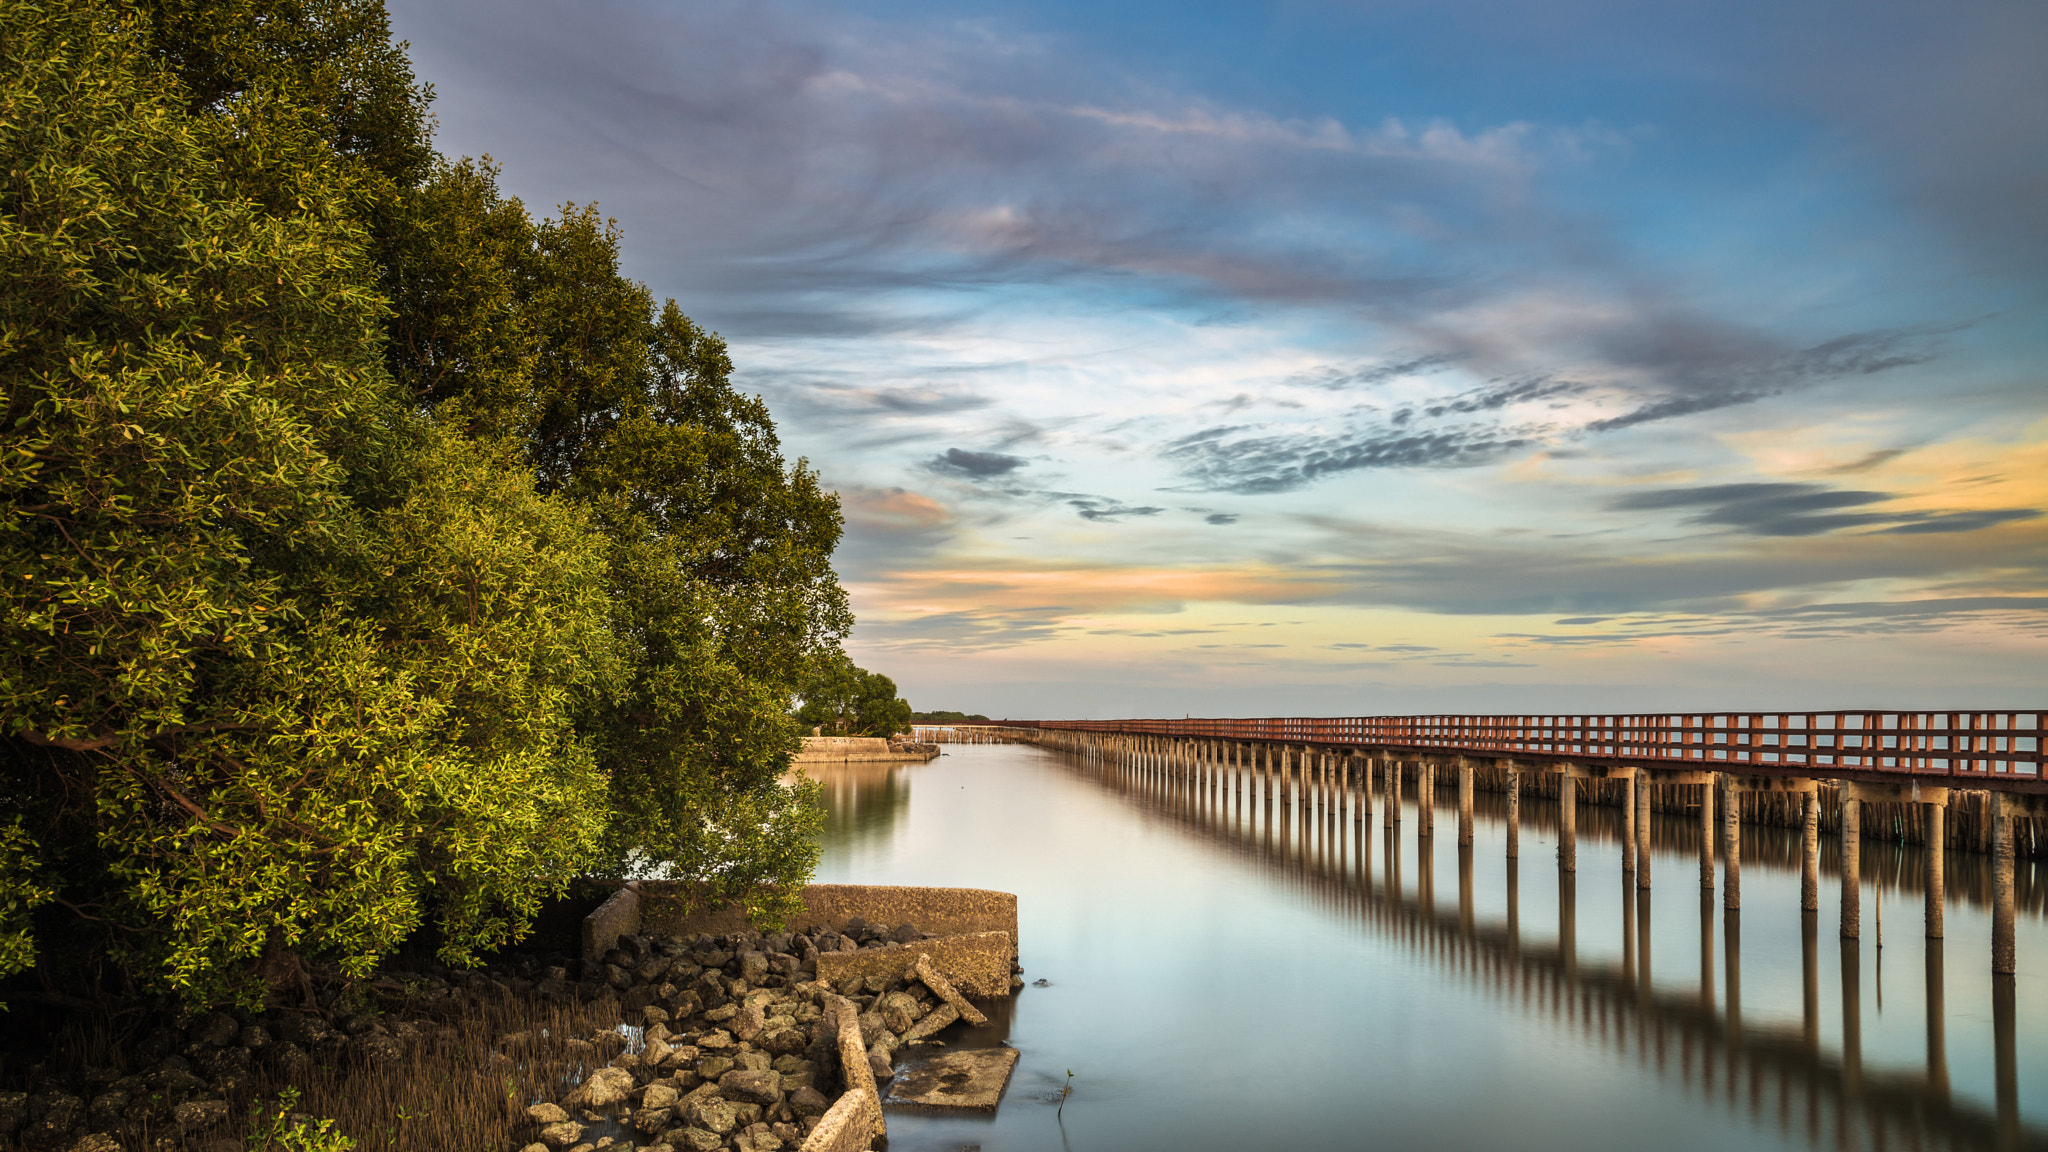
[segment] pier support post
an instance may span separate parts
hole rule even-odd
[[[1576,843],[1575,810],[1576,783],[1568,767],[1559,776],[1559,819],[1560,827],[1557,853],[1560,868],[1566,872],[1576,872]]]
[[[1651,886],[1651,866],[1650,849],[1651,839],[1652,779],[1639,769],[1635,784],[1636,885],[1639,890],[1648,890]]]
[[[1507,808],[1506,857],[1511,860],[1519,859],[1519,818],[1521,774],[1515,760],[1502,760],[1507,776]]]
[[[1994,793],[1990,796],[1989,812],[1993,845],[1992,858],[1993,888],[1992,911],[1992,970],[1995,975],[2010,976],[2016,972],[2015,909],[2015,849],[2013,838],[2012,818],[2008,811],[2008,802],[2002,794]]]
[[[1817,912],[1819,907],[1818,888],[1819,884],[1818,869],[1819,848],[1818,831],[1819,798],[1813,791],[1802,794],[1802,866],[1801,907],[1803,911]]]
[[[1724,867],[1723,910],[1734,911],[1740,909],[1740,855],[1741,847],[1740,804],[1740,787],[1732,777],[1724,774],[1722,778],[1723,784],[1722,822]]]
[[[1386,787],[1385,794],[1384,826],[1390,830],[1394,828],[1400,819],[1402,771],[1400,762],[1392,756],[1387,756],[1382,763]]]
[[[1358,770],[1358,778],[1356,804],[1354,824],[1368,823],[1372,815],[1372,789],[1373,759],[1369,754],[1357,758]]]
[[[1711,892],[1715,886],[1714,859],[1714,822],[1713,815],[1718,782],[1718,774],[1709,774],[1706,781],[1701,784],[1699,872],[1702,891]]]
[[[1924,803],[1926,839],[1926,865],[1925,906],[1926,934],[1929,939],[1940,939],[1944,937],[1944,873],[1946,796],[1943,803]]]
[[[1621,862],[1624,876],[1633,875],[1636,865],[1636,842],[1635,827],[1636,815],[1635,794],[1641,784],[1633,772],[1626,777],[1623,787],[1622,807],[1623,811],[1623,834],[1621,840]]]
[[[1461,755],[1457,762],[1459,817],[1458,844],[1463,847],[1472,846],[1474,834],[1474,771],[1471,759]]]
[[[1861,800],[1845,794],[1841,799],[1841,829],[1840,934],[1842,938],[1851,940],[1860,938],[1860,819]]]
[[[1435,797],[1435,761],[1426,755],[1421,761],[1419,772],[1420,778],[1418,785],[1419,823],[1418,836],[1433,837]]]

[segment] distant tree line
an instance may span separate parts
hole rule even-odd
[[[897,695],[897,688],[892,678],[858,668],[843,653],[813,662],[799,690],[802,701],[795,714],[799,724],[819,730],[820,734],[885,737],[908,731],[913,715],[909,703]]]
[[[978,714],[967,714],[955,711],[914,712],[911,718],[913,723],[936,725],[985,724],[992,723],[988,717]]]
[[[734,390],[723,342],[619,272],[619,229],[587,204],[539,218],[498,188],[490,162],[445,158],[432,147],[428,98],[376,0],[68,0],[0,5],[0,589],[0,976],[33,969],[46,995],[168,990],[194,1002],[252,999],[302,980],[307,959],[357,977],[422,927],[455,965],[515,938],[573,875],[659,870],[773,915],[816,864],[814,788],[778,782],[805,723],[900,727],[893,683],[819,686],[806,669],[844,670],[850,608],[830,563],[842,526],[837,500],[804,461],[785,462],[766,406]]]

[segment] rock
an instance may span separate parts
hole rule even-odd
[[[672,964],[671,960],[659,955],[639,965],[633,972],[633,976],[642,983],[656,983]]]
[[[884,1026],[891,1032],[899,1034],[906,1033],[922,1014],[921,1006],[914,997],[902,992],[894,992],[882,997],[878,1013]]]
[[[582,1124],[566,1120],[543,1127],[540,1132],[541,1141],[553,1148],[567,1148],[576,1143],[585,1129]]]
[[[374,1033],[367,1033],[352,1038],[349,1047],[358,1059],[369,1065],[394,1065],[404,1057],[403,1046],[391,1037]]]
[[[765,1026],[765,1015],[758,1004],[748,1003],[739,1010],[732,1022],[731,1027],[734,1035],[745,1041],[751,1041],[761,1034]]]
[[[948,1005],[955,1009],[959,1016],[973,1026],[981,1026],[987,1023],[987,1018],[961,995],[945,977],[934,969],[928,955],[920,954],[913,970],[920,981]]]
[[[649,1029],[666,1024],[671,1018],[670,1013],[665,1009],[650,1004],[641,1009],[643,1028]]]
[[[718,1081],[721,1094],[729,1099],[745,1103],[753,1103],[768,1107],[780,1102],[783,1097],[780,1074],[771,1070],[753,1071],[736,1069],[725,1074]]]
[[[715,1133],[722,1138],[735,1130],[739,1125],[739,1114],[736,1105],[716,1096],[700,1097],[687,1108],[686,1116],[695,1126]]]
[[[562,1102],[569,1108],[603,1108],[624,1100],[636,1085],[631,1071],[620,1068],[603,1068],[595,1071]]]
[[[866,1057],[870,1070],[877,1081],[887,1081],[893,1074],[893,1063],[889,1049],[878,1044],[867,1051]]]
[[[731,1048],[735,1042],[731,1035],[723,1030],[714,1030],[697,1036],[696,1044],[698,1048],[712,1050]]]
[[[716,1080],[734,1067],[734,1061],[728,1057],[707,1057],[699,1061],[695,1070],[697,1074],[707,1080]]]
[[[797,1089],[789,1095],[787,1102],[792,1111],[800,1116],[809,1117],[822,1115],[830,1106],[824,1096],[812,1087],[806,1086]]]
[[[129,1119],[127,1113],[133,1097],[128,1091],[118,1088],[110,1088],[91,1099],[88,1111],[88,1123],[96,1129],[118,1129]]]
[[[663,1131],[669,1124],[673,1116],[673,1109],[668,1107],[642,1107],[632,1114],[632,1124],[635,1129],[650,1136]]]
[[[923,933],[913,924],[906,922],[888,934],[887,939],[897,943],[909,943],[922,939]]]
[[[733,1143],[737,1152],[780,1152],[784,1147],[784,1142],[770,1131],[764,1131],[741,1137]]]
[[[724,1139],[719,1135],[702,1128],[691,1127],[682,1130],[683,1145],[678,1146],[692,1152],[713,1152],[724,1145]]]
[[[656,1083],[647,1087],[640,1101],[642,1107],[651,1108],[665,1108],[674,1106],[681,1094],[675,1087],[664,1083]]]
[[[68,1152],[122,1152],[122,1146],[116,1137],[106,1132],[94,1132],[83,1137],[70,1146]]]
[[[0,1140],[11,1139],[28,1121],[28,1096],[25,1092],[0,1092]]]
[[[886,1032],[890,1031],[881,1013],[872,1010],[859,1013],[858,1024],[863,1045],[871,1045]]]
[[[225,1121],[229,1114],[229,1104],[223,1100],[197,1100],[178,1105],[174,1110],[173,1115],[181,1131],[187,1135],[207,1129]]]
[[[750,984],[756,983],[768,974],[770,967],[768,957],[765,953],[758,951],[748,951],[740,955],[738,977]]]
[[[929,1013],[903,1035],[902,1039],[905,1044],[915,1043],[926,1039],[959,1019],[960,1012],[948,1003]]]
[[[215,1012],[200,1018],[187,1031],[187,1038],[195,1042],[218,1048],[232,1044],[241,1029],[240,1022],[225,1012]]]
[[[535,1142],[524,1147],[520,1152],[551,1152],[545,1143]]]
[[[544,1126],[560,1123],[569,1119],[568,1113],[556,1103],[543,1102],[528,1107],[525,1112],[529,1119],[538,1125]]]
[[[668,1061],[674,1051],[664,1040],[657,1038],[647,1039],[641,1055],[643,1065],[650,1067],[660,1067]]]

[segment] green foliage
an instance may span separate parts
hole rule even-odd
[[[497,190],[490,163],[443,162],[428,147],[426,102],[376,3],[363,0],[88,0],[0,8],[0,379],[0,803],[19,820],[0,827],[0,976],[43,961],[80,971],[111,955],[132,975],[197,1002],[258,996],[296,979],[304,955],[356,975],[427,923],[451,964],[515,939],[572,875],[637,870],[699,881],[706,896],[770,919],[789,908],[816,862],[816,786],[782,781],[800,730],[788,711],[800,668],[835,662],[852,617],[829,561],[841,530],[837,501],[804,462],[785,463],[766,406],[733,390],[724,343],[618,273],[618,229],[587,206],[539,221]],[[909,712],[880,677],[848,721],[894,731]]]
[[[939,725],[978,724],[986,724],[991,722],[989,717],[979,714],[968,714],[956,711],[939,710],[927,712],[913,712],[912,723]]]
[[[267,1114],[262,1108],[252,1106],[249,1136],[245,1147],[252,1152],[349,1152],[357,1146],[355,1141],[335,1130],[336,1121],[295,1115],[300,1093],[296,1087],[287,1087],[279,1093],[275,1109]]]
[[[898,697],[896,685],[890,677],[858,668],[841,652],[811,662],[799,691],[802,702],[795,715],[799,725],[819,728],[827,735],[891,736],[909,730],[914,715],[907,701]]]
[[[326,145],[248,97],[220,115],[192,116],[112,13],[80,5],[55,15],[15,6],[0,14],[0,256],[13,273],[0,289],[0,365],[8,388],[0,444],[0,611],[0,701],[7,719],[0,796],[28,818],[9,846],[8,907],[18,909],[37,886],[59,889],[103,936],[37,934],[115,953],[144,975],[200,1000],[258,991],[244,978],[281,954],[322,953],[359,975],[431,912],[454,962],[517,936],[540,903],[589,862],[603,827],[603,781],[571,717],[608,693],[617,669],[605,598],[606,545],[579,508],[536,492],[514,457],[404,413],[379,357],[385,309],[346,171]],[[264,192],[291,175],[289,208],[277,211],[243,194],[235,154],[266,157]]]

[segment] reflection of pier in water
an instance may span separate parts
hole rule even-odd
[[[1517,858],[1507,858],[1505,919],[1482,923],[1474,916],[1472,844],[1447,844],[1457,861],[1456,900],[1437,901],[1431,795],[1416,797],[1416,877],[1402,877],[1402,819],[1384,821],[1375,871],[1374,820],[1350,789],[1306,787],[1296,795],[1263,796],[1257,787],[1229,787],[1221,777],[1189,777],[1105,758],[1065,754],[1062,758],[1082,776],[1139,801],[1154,813],[1301,886],[1327,908],[1402,944],[1493,997],[1544,1017],[1689,1088],[1818,1147],[2048,1149],[2048,1132],[2019,1123],[2013,977],[1993,976],[1996,1111],[1951,1098],[1944,1031],[1942,939],[1925,939],[1927,1066],[1924,1072],[1864,1069],[1861,1057],[1861,942],[1852,938],[1828,942],[1841,970],[1841,1052],[1821,1049],[1821,936],[1816,912],[1802,913],[1803,1019],[1796,1024],[1745,1020],[1741,1012],[1740,909],[1718,912],[1712,889],[1682,901],[1701,926],[1697,989],[1673,993],[1650,982],[1652,890],[1624,884],[1620,963],[1583,961],[1577,956],[1576,874],[1558,869],[1557,942],[1522,940]],[[1723,948],[1720,987],[1716,989],[1716,919]]]

